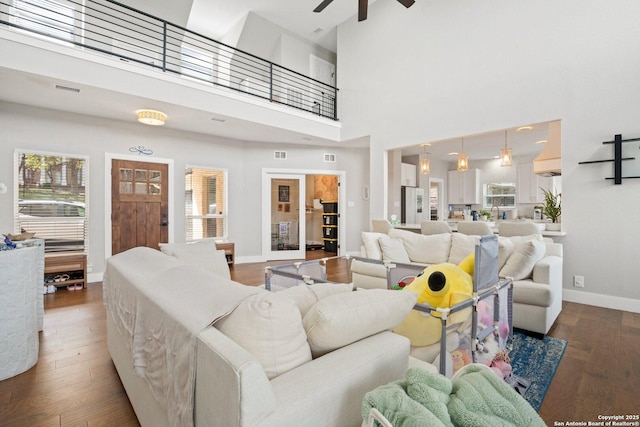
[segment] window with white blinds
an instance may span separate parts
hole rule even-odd
[[[186,241],[197,240],[207,238],[216,238],[225,239],[227,235],[227,218],[226,199],[227,187],[226,170],[188,167],[185,172],[185,205],[186,227]]]
[[[84,157],[69,155],[45,154],[34,152],[16,151],[17,174],[15,178],[17,195],[15,209],[15,233],[26,232],[35,233],[34,237],[44,239],[45,243],[45,252],[81,252],[88,253],[88,182],[88,160]]]
[[[45,35],[48,35],[65,41],[74,42],[75,9],[67,2],[62,2],[51,0],[12,0],[14,23],[19,27]]]

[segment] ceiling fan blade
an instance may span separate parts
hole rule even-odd
[[[333,0],[324,0],[312,11],[315,12],[320,12],[324,10]]]
[[[399,4],[400,3],[407,8],[408,8],[414,4],[415,2],[415,0],[398,0]]]
[[[363,21],[367,19],[368,5],[368,0],[359,0],[358,15],[358,20],[359,22]]]

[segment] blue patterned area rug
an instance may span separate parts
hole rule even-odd
[[[514,375],[531,382],[523,396],[537,412],[540,409],[542,402],[567,346],[567,341],[546,336],[542,339],[535,338],[527,335],[518,330],[514,330],[513,347],[509,354]]]

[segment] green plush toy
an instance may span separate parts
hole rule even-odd
[[[402,289],[418,293],[417,304],[427,303],[434,308],[449,308],[472,297],[473,293],[472,277],[474,264],[474,254],[472,253],[459,264],[444,263],[432,265],[424,269],[411,283]],[[394,331],[410,339],[412,346],[427,346],[440,341],[442,331],[441,314],[436,312],[432,315],[412,310],[402,323],[396,327]],[[471,318],[471,307],[452,314],[447,318],[447,331],[462,330],[467,327]]]

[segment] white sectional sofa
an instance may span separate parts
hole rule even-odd
[[[403,377],[409,361],[409,340],[389,331],[404,319],[414,305],[416,295],[410,292],[380,291],[353,292],[350,285],[325,284],[274,293],[234,282],[214,272],[189,264],[182,249],[170,256],[149,248],[135,248],[108,259],[104,280],[104,299],[107,310],[107,329],[108,349],[140,423],[144,426],[357,426],[362,423],[361,404],[365,393],[379,386]],[[190,247],[190,251],[202,254],[202,248]]]
[[[543,335],[547,333],[562,309],[562,245],[538,234],[525,236],[498,237],[499,245],[499,269],[501,277],[510,277],[514,278],[513,307],[513,326]],[[458,264],[466,256],[471,253],[480,236],[473,236],[460,233],[446,233],[431,235],[424,235],[404,230],[392,229],[387,233],[362,232],[363,242],[361,257],[392,262],[426,265],[447,262]],[[387,268],[383,265],[369,263],[354,259],[351,265],[352,280],[355,286],[363,288],[387,288],[386,276]]]

